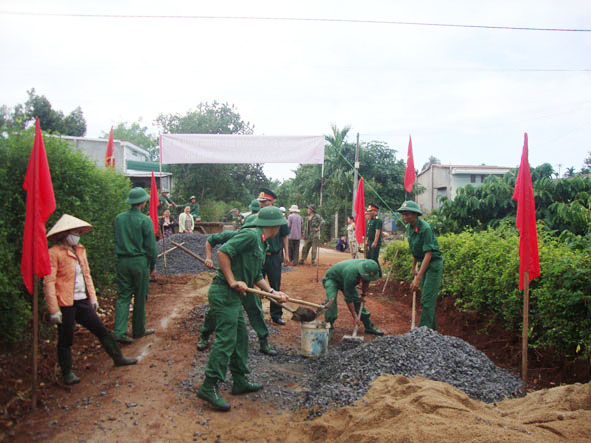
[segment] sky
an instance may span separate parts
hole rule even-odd
[[[161,113],[184,114],[202,102],[218,101],[234,105],[244,121],[252,123],[256,135],[329,135],[332,124],[351,127],[349,141],[383,141],[405,159],[410,134],[417,169],[433,155],[445,164],[517,166],[520,161],[524,132],[528,132],[530,165],[552,164],[557,172],[572,166],[578,171],[591,150],[591,32],[535,31],[399,24],[395,22],[591,30],[591,2],[587,0],[520,0],[306,1],[229,1],[75,0],[3,0],[0,7],[0,105],[13,106],[26,101],[29,88],[48,98],[54,108],[67,114],[80,105],[87,123],[88,137],[98,137],[120,122],[140,121],[157,134],[153,121]],[[291,177],[297,164],[265,164],[266,175],[280,181]],[[83,17],[71,15],[89,15],[110,17]],[[315,20],[282,20],[288,18]]]

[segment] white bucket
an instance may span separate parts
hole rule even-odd
[[[301,322],[301,355],[307,357],[320,357],[326,354],[328,348],[330,323],[317,320],[310,322]]]

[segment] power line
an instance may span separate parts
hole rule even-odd
[[[230,20],[253,21],[280,21],[334,23],[365,24],[397,25],[431,27],[462,28],[498,30],[527,31],[560,32],[591,32],[591,29],[579,28],[548,28],[482,25],[442,23],[416,22],[381,20],[353,19],[322,18],[302,17],[272,17],[250,16],[220,16],[198,15],[133,15],[111,14],[85,14],[63,13],[37,12],[11,11],[0,11],[0,15],[33,16],[50,17],[90,18],[111,19],[156,19],[187,20]]]

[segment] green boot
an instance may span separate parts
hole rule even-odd
[[[379,336],[383,336],[384,332],[374,326],[372,322],[370,321],[369,316],[370,315],[363,315],[362,313],[361,319],[364,325],[364,331],[365,333]]]
[[[268,340],[265,336],[265,338],[259,340],[260,344],[260,352],[267,355],[271,356],[275,356],[277,355],[277,351],[270,347],[269,342],[268,344]]]
[[[137,358],[130,358],[123,356],[123,355],[117,343],[114,338],[111,334],[107,334],[106,336],[99,340],[107,353],[113,360],[115,366],[133,365],[137,363]]]
[[[208,402],[217,409],[225,412],[226,411],[230,410],[230,406],[223,398],[220,394],[217,386],[218,380],[215,378],[206,377],[201,387],[197,392],[198,397]]]
[[[58,361],[62,371],[63,379],[64,384],[68,385],[72,385],[80,382],[80,378],[77,377],[72,371],[72,362],[71,349],[68,347],[58,347],[57,351],[58,355]]]
[[[244,375],[237,375],[233,374],[233,381],[232,392],[231,390],[232,395],[239,395],[258,391],[262,389],[263,385],[256,383],[250,383]]]
[[[209,346],[209,334],[207,334],[201,333],[200,338],[197,345],[197,349],[200,351],[205,351]]]

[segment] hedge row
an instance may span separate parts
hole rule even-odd
[[[47,223],[48,230],[65,212],[90,222],[95,229],[83,237],[81,241],[86,247],[95,284],[99,291],[113,284],[115,275],[115,262],[113,232],[114,217],[129,207],[124,203],[130,187],[129,180],[119,173],[109,170],[100,169],[84,155],[69,148],[65,141],[53,137],[44,137],[57,206],[56,210]],[[33,130],[27,130],[0,138],[0,261],[4,268],[0,276],[0,342],[7,344],[20,340],[27,331],[31,314],[31,300],[23,285],[20,273],[20,264],[26,206],[26,194],[22,187],[28,162],[33,144]],[[40,307],[45,306],[41,296]]]
[[[493,313],[511,330],[521,331],[522,323],[523,291],[518,290],[519,250],[519,235],[517,230],[506,226],[479,232],[468,231],[458,234],[448,234],[438,238],[444,258],[444,270],[441,296],[452,296],[457,299],[456,303],[462,310]],[[539,228],[538,233],[541,276],[530,283],[529,343],[533,347],[554,349],[571,356],[579,354],[591,358],[591,256],[589,250],[574,250]],[[386,246],[383,256],[388,264],[384,268],[392,267],[394,279],[411,281],[411,259],[407,242],[397,241]]]

